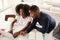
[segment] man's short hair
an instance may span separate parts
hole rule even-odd
[[[34,11],[39,10],[39,7],[35,5],[32,5],[29,10],[36,12]]]

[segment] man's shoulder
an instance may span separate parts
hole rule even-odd
[[[41,10],[41,15],[43,15],[43,16],[48,18],[51,17],[47,12],[42,12]]]
[[[46,12],[41,11],[41,13],[40,11],[41,15],[49,16],[50,15]]]

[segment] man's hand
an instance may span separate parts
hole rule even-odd
[[[27,34],[26,31],[20,31],[20,35],[24,35],[23,36]]]

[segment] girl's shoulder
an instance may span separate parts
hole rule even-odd
[[[27,18],[33,18],[31,16],[27,16]]]
[[[15,19],[19,19],[21,16],[20,15],[16,15]]]
[[[30,21],[32,21],[32,17],[28,16],[27,19]]]

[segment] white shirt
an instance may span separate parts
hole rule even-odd
[[[26,25],[29,21],[30,23],[32,19],[31,17],[22,18],[22,16],[17,16],[16,19],[17,19],[17,23],[14,24],[13,31],[13,35],[16,31],[17,32],[23,29],[23,27],[24,29]]]

